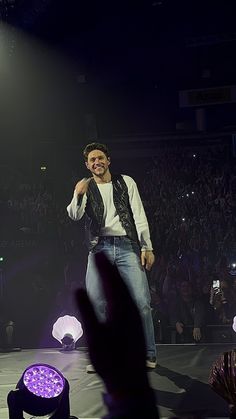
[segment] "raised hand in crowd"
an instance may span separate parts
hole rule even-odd
[[[132,299],[130,294],[119,273],[115,266],[110,263],[103,253],[99,253],[95,255],[97,268],[102,279],[102,285],[107,303],[107,314],[105,322],[99,322],[97,318],[92,304],[85,289],[78,290],[76,295],[78,304],[87,338],[89,353],[91,361],[96,371],[103,380],[108,393],[104,395],[104,401],[107,406],[109,413],[105,418],[159,418],[154,395],[149,385],[146,367],[146,353],[145,340],[140,315],[138,309]]]

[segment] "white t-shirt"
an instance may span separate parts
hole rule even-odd
[[[100,236],[122,236],[127,234],[121,223],[113,201],[113,187],[112,182],[103,184],[97,184],[99,190],[102,197],[104,208],[103,221],[100,232]]]

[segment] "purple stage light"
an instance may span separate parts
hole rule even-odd
[[[41,363],[31,365],[26,368],[16,386],[16,389],[9,392],[7,399],[10,419],[19,419],[25,417],[24,412],[32,416],[30,417],[49,417],[55,419],[59,419],[70,418],[69,385],[68,380],[64,377],[62,373],[53,366],[46,364]]]
[[[64,388],[65,384],[65,380],[62,374],[55,368],[45,364],[35,364],[26,369],[23,375],[23,382],[26,388],[32,393],[37,396],[44,398],[51,398],[58,397],[62,392]]]

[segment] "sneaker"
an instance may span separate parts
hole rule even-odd
[[[90,374],[96,373],[96,371],[93,365],[92,364],[88,364],[86,367],[86,372]]]
[[[155,369],[157,365],[157,361],[155,356],[151,357],[148,357],[146,360],[146,367],[150,369]]]

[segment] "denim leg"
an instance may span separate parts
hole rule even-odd
[[[129,239],[123,238],[122,246],[116,249],[116,265],[130,292],[139,309],[143,324],[147,350],[147,356],[149,357],[156,356],[156,350],[154,330],[153,322],[150,303],[151,298],[145,269],[141,266],[140,253],[139,247],[134,243],[132,244]]]
[[[100,276],[98,272],[95,264],[95,260],[94,256],[95,252],[90,252],[88,256],[88,259],[86,275],[86,280],[85,278],[87,292],[92,302],[96,313],[100,321],[104,321],[105,319],[106,303],[102,289]]]
[[[140,251],[139,247],[136,243],[132,243],[127,237],[108,237],[104,238],[101,238],[99,243],[92,252],[89,253],[86,277],[86,287],[89,295],[94,304],[95,310],[101,321],[105,319],[106,304],[101,285],[101,281],[94,262],[94,254],[101,251],[105,253],[110,261],[116,265],[130,292],[139,309],[143,324],[147,350],[147,356],[156,356],[156,347],[155,342],[153,322],[150,304],[150,293],[145,270],[141,265],[140,256]]]

